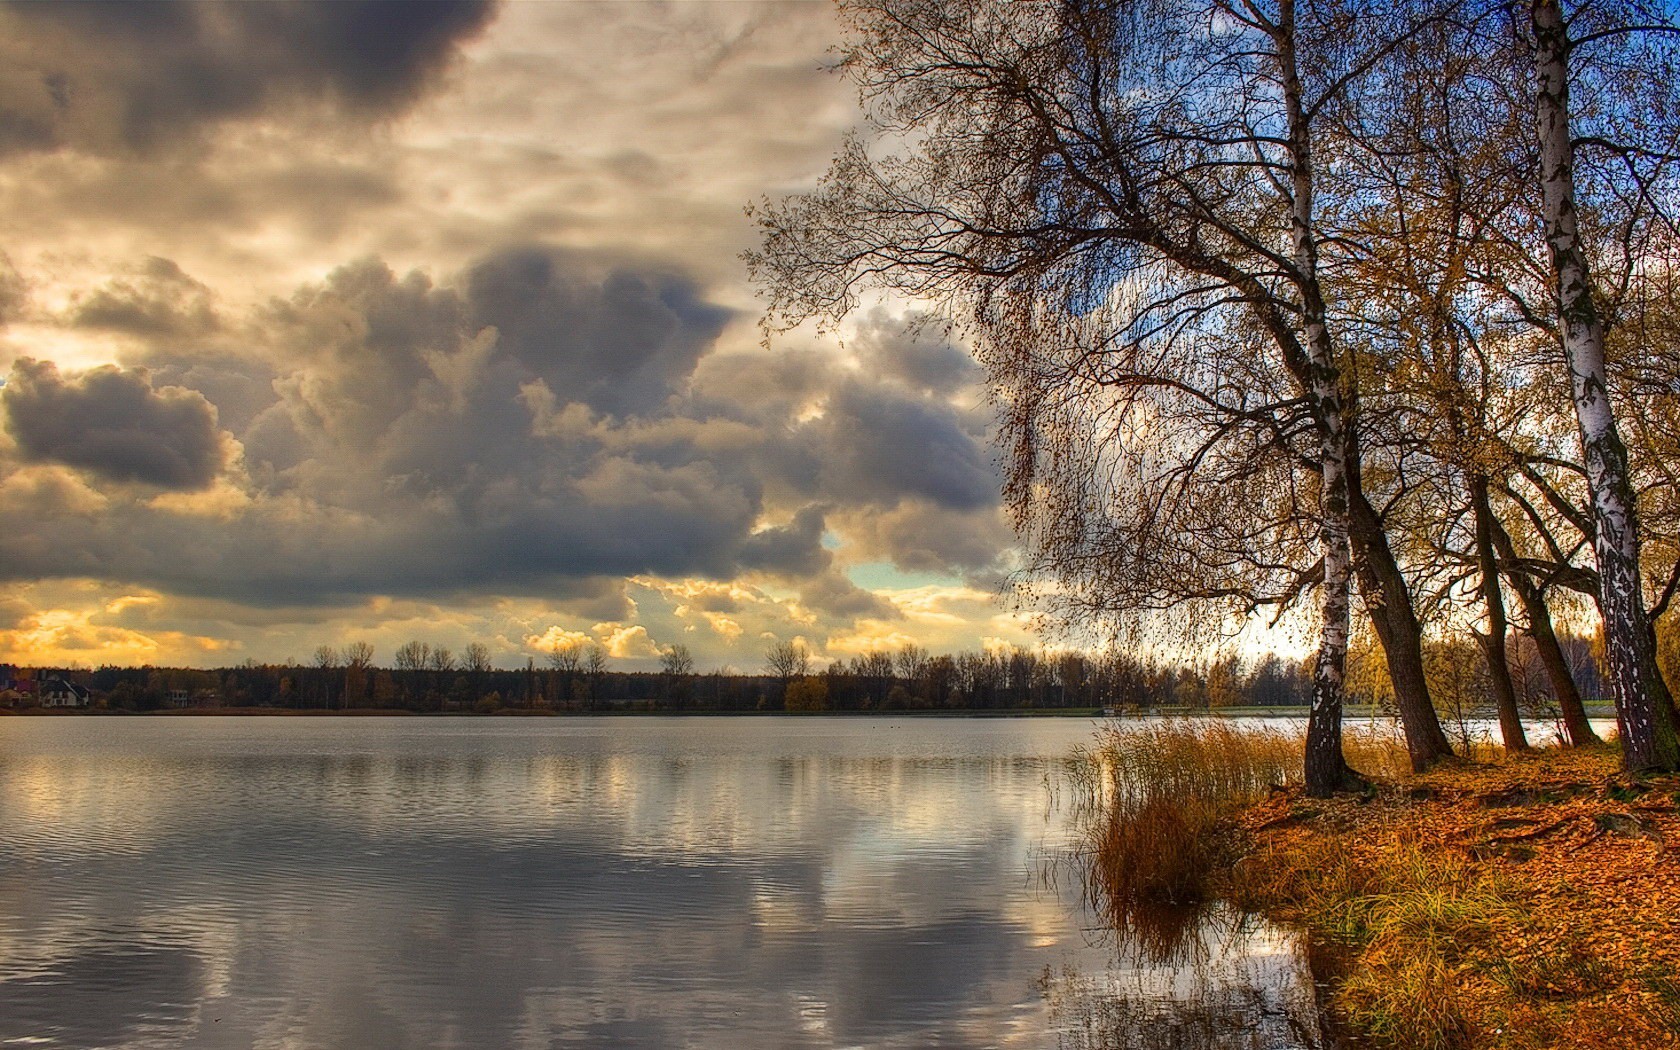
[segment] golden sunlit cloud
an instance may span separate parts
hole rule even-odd
[[[545,652],[553,652],[575,647],[581,647],[592,640],[591,635],[581,632],[568,630],[558,626],[552,626],[540,634],[533,634],[525,637],[524,643],[528,648]]]
[[[174,514],[225,520],[231,519],[253,506],[253,500],[247,491],[227,477],[220,477],[209,488],[199,491],[165,492],[151,498],[150,503],[155,508]]]
[[[602,642],[609,656],[620,659],[651,658],[659,656],[660,648],[652,639],[644,627],[636,624],[628,625],[616,623],[598,623],[591,629]]]
[[[918,643],[918,637],[905,632],[902,625],[887,624],[880,621],[862,621],[853,632],[830,636],[826,642],[826,648],[830,653],[846,655],[867,655],[879,652],[894,652],[906,646]]]
[[[30,666],[62,667],[66,666],[139,665],[200,659],[240,648],[238,641],[190,635],[177,631],[143,632],[129,628],[93,622],[103,610],[50,609],[27,616],[14,629],[0,630],[0,651],[8,661]],[[126,608],[119,599],[113,611]],[[146,603],[150,600],[132,598],[132,602]]]

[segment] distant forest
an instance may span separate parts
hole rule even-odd
[[[451,650],[415,642],[402,646],[392,667],[375,666],[372,647],[357,643],[341,651],[323,645],[310,664],[255,664],[218,669],[105,667],[90,671],[37,671],[36,679],[55,673],[92,690],[94,707],[141,712],[177,708],[259,708],[348,710],[581,712],[630,709],[680,711],[843,711],[1091,709],[1100,707],[1206,709],[1305,705],[1312,695],[1311,662],[1269,654],[1247,659],[1232,655],[1198,663],[1147,660],[1123,653],[1044,652],[1018,648],[935,656],[917,645],[836,661],[818,670],[802,647],[782,643],[766,651],[764,673],[696,672],[685,647],[667,649],[662,672],[614,672],[600,647],[565,649],[513,670],[492,667],[484,646],[471,646],[458,658]],[[1439,642],[1426,651],[1436,703],[1444,720],[1486,713],[1486,661],[1472,643]],[[1528,639],[1512,640],[1510,656],[1522,703],[1531,714],[1542,716],[1553,710],[1546,675]],[[1355,645],[1348,678],[1352,700],[1386,707],[1393,703],[1379,647]],[[1601,697],[1606,692],[1591,638],[1564,636],[1561,640],[1584,697]]]

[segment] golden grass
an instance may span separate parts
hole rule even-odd
[[[1680,1018],[1673,976],[1680,959],[1680,866],[1670,842],[1680,827],[1675,805],[1680,778],[1631,778],[1621,772],[1613,748],[1546,750],[1489,763],[1456,763],[1385,786],[1369,799],[1306,800],[1292,793],[1268,797],[1237,818],[1243,853],[1222,889],[1237,904],[1304,927],[1320,939],[1341,945],[1349,960],[1332,1000],[1338,1018],[1372,1045],[1400,1050],[1444,1050],[1680,1047]]]
[[[1318,936],[1356,950],[1356,962],[1339,986],[1335,1004],[1342,1019],[1379,1045],[1434,1050],[1455,1050],[1468,1046],[1470,1028],[1457,997],[1464,951],[1486,940],[1495,922],[1516,912],[1504,888],[1461,858],[1439,856],[1411,842],[1388,842],[1375,863],[1354,863],[1356,833],[1334,834],[1292,838],[1286,846],[1252,852],[1230,870],[1222,890],[1241,906],[1303,925]]]
[[[1079,757],[1074,778],[1091,809],[1087,828],[1092,898],[1112,916],[1123,921],[1131,905],[1150,902],[1184,904],[1205,899],[1209,875],[1223,863],[1231,841],[1221,830],[1239,807],[1288,782],[1299,761],[1300,743],[1294,734],[1271,729],[1246,729],[1221,720],[1170,719],[1104,729],[1094,747]]]
[[[1544,750],[1510,758],[1495,751],[1412,776],[1399,733],[1353,726],[1346,747],[1350,764],[1377,781],[1366,795],[1311,801],[1299,792],[1300,736],[1212,721],[1181,720],[1112,729],[1082,758],[1080,781],[1092,806],[1088,826],[1090,894],[1118,926],[1132,925],[1146,902],[1221,899],[1303,928],[1345,962],[1331,1000],[1334,1013],[1366,1045],[1407,1050],[1680,1047],[1680,778],[1622,774],[1615,748]]]

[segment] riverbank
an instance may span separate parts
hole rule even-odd
[[[464,707],[435,711],[368,707],[342,708],[237,707],[233,706],[165,708],[146,711],[104,707],[66,708],[0,708],[0,715],[53,717],[92,716],[234,717],[245,716],[313,717],[428,717],[509,718],[673,716],[692,717],[774,717],[919,718],[939,719],[1048,717],[1052,718],[1114,719],[1127,721],[1196,718],[1258,718],[1303,719],[1310,713],[1307,707],[1255,707],[1189,711],[1185,708],[1168,708],[1118,716],[1099,708],[885,708],[862,710],[787,711],[783,710],[677,708],[656,700],[620,701],[598,709],[498,707],[490,711]],[[1350,718],[1379,718],[1380,711],[1356,711]]]
[[[1621,772],[1617,750],[1545,749],[1526,756],[1463,764],[1380,783],[1367,796],[1308,800],[1296,788],[1278,789],[1239,811],[1233,832],[1234,860],[1220,890],[1241,906],[1302,927],[1340,961],[1330,1007],[1348,1031],[1379,1046],[1446,1050],[1680,1047],[1680,776],[1632,776]]]
[[[1086,707],[993,708],[877,708],[862,710],[787,711],[783,710],[680,708],[655,700],[616,701],[600,709],[540,707],[536,708],[504,707],[482,710],[464,706],[437,711],[421,711],[397,707],[314,708],[267,706],[193,706],[140,710],[99,706],[75,708],[55,707],[0,707],[0,716],[50,717],[97,716],[236,717],[240,716],[291,717],[464,717],[519,718],[632,716],[737,717],[774,716],[800,718],[810,717],[1007,718],[1034,717],[1100,719],[1123,723],[1193,720],[1253,719],[1305,720],[1311,710],[1305,706],[1234,707],[1207,709],[1172,707],[1114,713],[1110,709]],[[1348,705],[1347,718],[1350,727],[1363,723],[1385,727],[1389,716],[1374,706]],[[1593,718],[1603,714],[1589,707]]]

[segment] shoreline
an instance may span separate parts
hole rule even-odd
[[[0,708],[0,717],[382,717],[511,718],[692,717],[883,718],[1090,718],[1113,724],[1191,719],[1305,719],[1309,713],[1307,705],[1268,707],[1239,707],[1210,709],[1164,708],[1121,714],[1105,714],[1104,708],[1010,708],[827,710],[822,711],[710,710],[621,706],[596,710],[524,709],[421,711],[399,708],[194,707],[141,710],[110,708]],[[1349,707],[1345,722],[1386,722],[1392,717],[1375,706]],[[1589,704],[1588,715],[1594,718],[1613,717],[1613,710]],[[641,705],[657,701],[634,701]]]
[[[1338,1027],[1374,1046],[1440,1050],[1680,1047],[1680,775],[1635,776],[1621,771],[1616,748],[1548,749],[1486,763],[1461,762],[1378,785],[1369,794],[1311,801],[1291,786],[1237,811],[1232,834],[1238,855],[1220,890],[1236,905],[1303,931],[1339,962],[1329,998]]]

